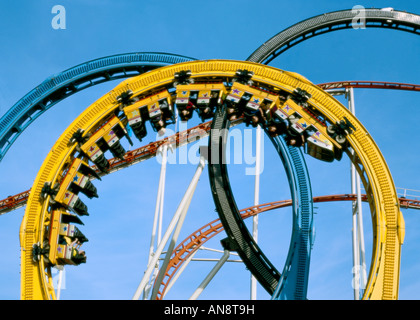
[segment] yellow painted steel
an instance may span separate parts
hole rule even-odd
[[[209,60],[183,63],[161,68],[124,81],[90,106],[67,128],[54,145],[45,160],[33,184],[20,230],[21,258],[21,299],[55,299],[55,295],[50,271],[44,264],[43,259],[35,263],[32,258],[32,246],[44,239],[45,227],[51,218],[48,209],[49,195],[44,201],[40,200],[41,191],[46,181],[55,184],[66,161],[74,155],[76,145],[68,144],[75,132],[80,129],[87,133],[93,131],[99,122],[118,108],[117,97],[128,90],[132,91],[134,96],[138,96],[151,90],[174,82],[174,73],[191,69],[192,78],[206,77],[232,79],[238,69],[254,71],[253,81],[292,92],[297,88],[305,89],[312,97],[307,101],[312,105],[331,122],[335,123],[345,117],[353,124],[356,130],[347,137],[354,154],[351,158],[358,169],[368,194],[372,217],[373,233],[373,244],[371,266],[363,299],[398,299],[398,289],[401,245],[404,237],[404,224],[393,180],[382,154],[370,135],[358,120],[342,105],[330,95],[301,76],[271,67],[249,62],[226,60]]]

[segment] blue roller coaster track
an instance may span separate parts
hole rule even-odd
[[[4,114],[0,120],[0,161],[2,160],[9,149],[23,131],[42,114],[60,101],[77,92],[95,85],[105,82],[129,77],[141,74],[155,68],[177,63],[195,60],[195,59],[183,56],[166,53],[143,53],[130,53],[114,55],[96,59],[80,64],[48,78],[39,85],[25,95],[17,102]]]
[[[287,145],[285,140],[281,135],[274,138],[270,137],[271,140],[281,158],[287,174],[293,201],[293,214],[292,233],[290,245],[286,262],[277,287],[272,296],[272,300],[305,300],[307,295],[309,271],[311,251],[314,239],[313,214],[313,199],[308,169],[300,149]]]
[[[313,242],[313,201],[309,175],[301,149],[287,145],[284,138],[280,136],[270,139],[279,155],[287,174],[293,206],[293,221],[291,241],[287,258],[281,274],[265,255],[251,235],[240,215],[231,188],[226,165],[223,158],[224,152],[219,151],[224,148],[227,140],[227,130],[222,130],[230,127],[224,106],[216,112],[212,125],[209,142],[209,152],[210,156],[209,173],[212,193],[220,219],[229,237],[232,246],[238,253],[248,268],[267,292],[272,295],[272,299],[279,300],[305,300],[307,295],[310,255]],[[213,162],[215,156],[220,157]]]

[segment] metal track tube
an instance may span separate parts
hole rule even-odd
[[[151,240],[149,250],[149,256],[148,262],[149,264],[154,254],[154,249],[156,238],[156,230],[157,232],[157,245],[159,245],[161,238],[162,217],[163,213],[164,184],[165,184],[167,157],[167,145],[164,145],[158,149],[157,153],[160,153],[162,157],[161,169],[158,188],[156,203],[152,232]],[[144,289],[143,298],[146,299],[150,291],[151,285],[149,282]],[[158,265],[157,264],[151,280],[152,282],[155,277],[158,269]]]

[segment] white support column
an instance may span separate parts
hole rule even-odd
[[[261,157],[261,132],[262,130],[260,126],[257,126],[256,135],[256,153],[255,172],[255,176],[254,199],[254,204],[255,206],[259,205],[259,200],[260,178],[260,171],[261,163],[260,165]],[[251,285],[250,300],[257,300],[257,282],[255,277],[251,273]],[[253,237],[256,243],[258,240],[258,215],[253,216]]]
[[[163,216],[164,191],[165,185],[166,173],[167,159],[168,145],[165,144],[159,148],[157,152],[162,158],[160,175],[155,209],[154,219],[153,223],[151,240],[149,250],[149,254],[148,265],[152,259],[154,254],[155,243],[156,241],[156,245],[159,245],[161,238],[161,232]],[[156,264],[153,277],[152,276],[151,282],[146,285],[143,295],[145,300],[148,295],[151,287],[151,283],[156,275],[159,269],[159,265]],[[156,231],[157,233],[157,241],[156,238]]]
[[[360,253],[360,257],[359,261],[360,265],[360,273],[361,289],[366,289],[367,280],[365,251],[364,232],[363,223],[362,210],[361,187],[360,183],[360,179],[358,175],[356,175],[357,179],[356,182],[357,198],[358,216],[357,214],[358,219],[357,223],[358,227],[358,237],[359,241],[358,241]]]
[[[165,191],[166,173],[167,161],[168,147],[167,143],[162,146],[162,165],[161,169],[160,186],[161,190],[159,208],[159,217],[158,232],[158,236],[157,238],[158,244],[161,240],[163,215],[164,199]]]
[[[210,272],[199,286],[197,289],[189,299],[190,300],[196,300],[216,274],[227,260],[229,258],[230,252],[227,250],[225,250],[223,255],[221,259],[219,260],[215,266]]]
[[[353,259],[353,281],[354,299],[359,301],[360,297],[360,287],[359,283],[360,275],[360,264],[359,259],[358,240],[357,233],[358,235],[357,220],[357,209],[354,204],[354,202],[353,201],[352,218],[352,237]]]
[[[352,222],[353,226],[352,230],[353,252],[353,265],[354,279],[353,283],[354,289],[354,296],[355,300],[360,300],[360,289],[364,289],[366,282],[366,270],[365,251],[364,238],[363,223],[362,208],[361,193],[360,178],[356,170],[355,166],[351,163],[351,190],[353,194],[356,194],[356,201],[352,201]],[[355,105],[353,88],[350,87],[347,91],[348,106],[351,113],[355,116]]]
[[[164,194],[164,183],[166,175],[167,153],[167,145],[164,145],[158,149],[158,153],[162,154],[162,159],[160,176],[157,195],[156,202],[154,218],[151,241],[149,251],[149,262],[153,254],[156,237],[156,231],[158,227],[158,222],[161,226],[161,217],[163,209],[162,206]],[[158,244],[160,241],[161,236],[158,231]]]
[[[203,156],[201,156],[200,161],[198,165],[195,173],[190,184],[175,213],[157,249],[149,263],[142,279],[133,297],[133,300],[138,300],[145,287],[146,283],[148,282],[153,270],[158,262],[159,258],[163,251],[163,250],[167,243],[172,232],[177,224],[180,220],[181,215],[188,209],[187,206],[189,203],[194,192],[202,172],[205,165],[205,161]]]

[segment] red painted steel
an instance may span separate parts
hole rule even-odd
[[[347,88],[359,88],[382,89],[404,90],[411,91],[420,91],[420,85],[403,83],[389,82],[365,81],[344,81],[340,82],[332,82],[320,84],[317,85],[324,90],[336,89]]]

